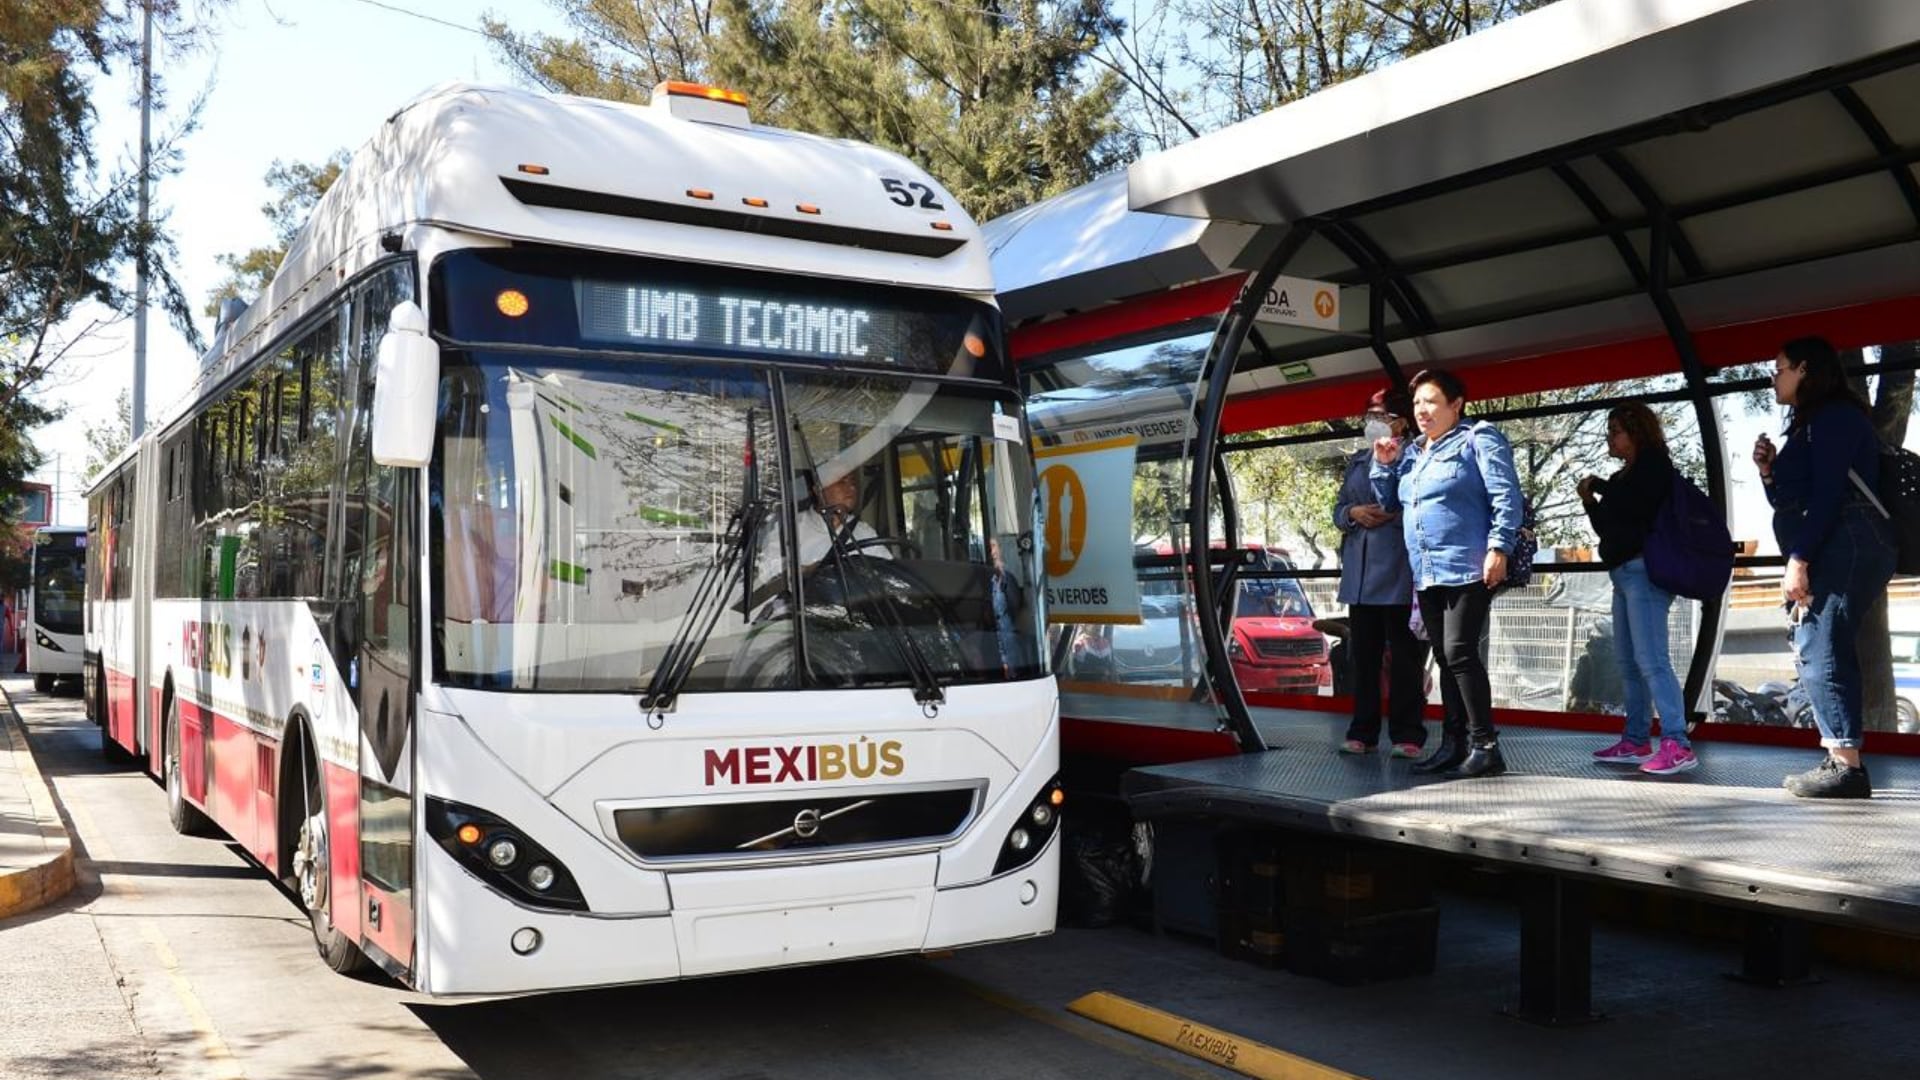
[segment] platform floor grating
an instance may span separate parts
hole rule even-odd
[[[1322,713],[1257,710],[1257,720],[1270,752],[1136,769],[1125,779],[1125,794],[1143,816],[1203,812],[1268,820],[1443,850],[1453,854],[1665,886],[1920,935],[1920,759],[1866,756],[1877,794],[1871,801],[1818,802],[1795,799],[1781,788],[1782,777],[1816,763],[1818,751],[1701,742],[1697,747],[1703,765],[1695,772],[1665,779],[1591,761],[1590,753],[1611,740],[1589,733],[1509,727],[1500,734],[1510,773],[1478,780],[1450,780],[1412,774],[1405,760],[1336,754],[1344,723]]]

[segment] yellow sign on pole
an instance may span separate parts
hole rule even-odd
[[[1141,623],[1137,577],[1133,563],[1133,519],[1132,486],[1138,437],[1129,435],[1099,441],[1035,449],[1045,526],[1043,551],[1049,621],[1061,623]]]

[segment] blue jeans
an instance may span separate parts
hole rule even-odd
[[[1650,582],[1643,559],[1637,557],[1609,572],[1614,587],[1612,612],[1616,655],[1623,681],[1626,716],[1625,739],[1642,744],[1650,740],[1654,710],[1660,716],[1662,737],[1675,739],[1683,747],[1689,747],[1683,691],[1672,664],[1669,646],[1669,614],[1674,596]]]
[[[1809,561],[1810,602],[1792,629],[1799,678],[1808,695],[1824,748],[1859,748],[1862,744],[1862,678],[1855,638],[1869,607],[1883,594],[1894,570],[1895,551],[1891,528],[1874,508],[1850,502],[1844,507],[1827,538]]]

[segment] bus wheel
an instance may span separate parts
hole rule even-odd
[[[54,676],[46,673],[36,673],[33,677],[34,690],[41,694],[50,694],[54,686]]]
[[[293,856],[294,875],[300,901],[307,912],[319,955],[330,969],[341,974],[351,974],[366,966],[366,957],[357,946],[336,928],[330,917],[330,852],[328,824],[319,770],[310,739],[303,738],[300,743],[302,759],[302,813]]]
[[[162,767],[170,823],[177,833],[188,836],[207,836],[213,833],[212,823],[203,812],[186,801],[181,773],[180,728],[176,703],[170,700],[165,715],[164,755]]]

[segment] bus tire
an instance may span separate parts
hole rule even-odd
[[[212,835],[214,830],[211,820],[201,811],[186,800],[181,772],[181,740],[177,704],[169,699],[164,722],[164,754],[162,764],[162,780],[167,797],[169,821],[176,833],[186,836],[202,837]]]
[[[41,694],[50,694],[54,687],[54,676],[46,673],[36,673],[33,677],[33,683],[35,691]]]
[[[317,759],[311,738],[303,729],[299,744],[301,756],[300,785],[302,807],[294,843],[294,886],[301,903],[307,913],[317,952],[329,969],[343,975],[355,974],[368,966],[367,958],[354,942],[336,928],[330,917],[330,840],[324,794]]]

